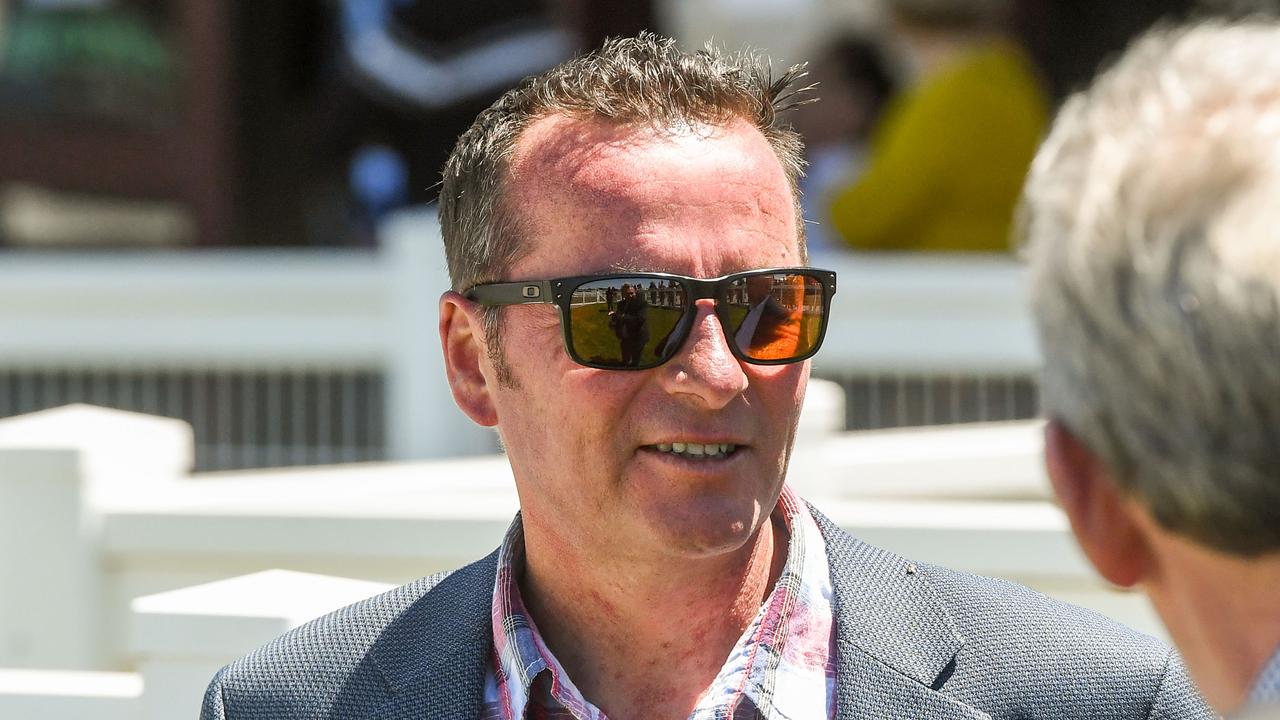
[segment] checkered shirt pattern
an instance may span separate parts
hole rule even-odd
[[[1280,710],[1280,647],[1275,652],[1259,674],[1254,683],[1248,699],[1250,705],[1264,705],[1268,706],[1275,705]]]
[[[836,659],[832,601],[833,593],[824,539],[808,508],[785,486],[775,512],[789,529],[788,557],[775,587],[736,644],[715,679],[700,698],[689,720],[834,718]],[[492,610],[494,649],[485,682],[484,720],[607,720],[606,716],[583,697],[541,638],[522,601],[516,580],[524,555],[522,526],[518,516],[508,531],[499,551]]]

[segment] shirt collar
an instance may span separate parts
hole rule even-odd
[[[721,670],[695,708],[691,720],[715,720],[728,716],[726,709],[749,702],[765,720],[788,718],[829,718],[834,716],[835,660],[832,602],[833,592],[825,544],[821,531],[804,503],[785,487],[775,512],[785,522],[789,532],[788,557],[773,590],[738,641]]]
[[[1280,705],[1280,646],[1275,652],[1256,678],[1248,699],[1249,705],[1264,705],[1275,704]]]
[[[785,485],[773,516],[782,520],[789,532],[788,555],[775,587],[730,653],[722,669],[699,702],[691,719],[721,717],[724,708],[750,701],[765,718],[831,717],[834,694],[834,670],[832,589],[824,539],[806,505]],[[500,718],[521,720],[533,694],[549,695],[538,700],[558,704],[583,720],[599,720],[605,716],[584,698],[544,642],[524,605],[518,583],[524,562],[523,524],[518,514],[499,549],[492,608],[494,656],[486,689],[486,703],[501,710]],[[533,683],[543,671],[549,673],[548,682]]]
[[[543,641],[534,621],[525,608],[518,583],[524,566],[525,550],[521,515],[517,514],[507,532],[498,554],[492,609],[494,658],[487,682],[486,697],[488,704],[496,704],[501,711],[500,718],[522,720],[532,694],[538,690],[550,694],[555,703],[572,711],[580,720],[601,720],[604,716],[598,709],[588,703]],[[544,672],[550,672],[550,682],[534,687],[534,680]],[[548,698],[539,698],[546,705]]]

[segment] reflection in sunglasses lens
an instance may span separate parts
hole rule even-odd
[[[730,284],[727,294],[728,331],[737,348],[745,355],[754,360],[771,361],[784,360],[803,356],[811,352],[820,338],[824,311],[823,288],[819,279],[799,274],[772,273],[747,276]]]
[[[638,276],[591,280],[578,285],[571,294],[569,338],[575,358],[598,367],[645,368],[659,365],[677,352],[695,315],[686,312],[688,301],[686,288],[676,280]],[[729,339],[745,358],[766,362],[784,361],[810,354],[820,340],[825,303],[822,284],[817,278],[795,273],[757,273],[732,281],[718,301],[717,312]]]
[[[655,365],[669,358],[677,349],[671,339],[679,334],[674,332],[686,306],[687,299],[685,289],[674,281],[649,277],[623,277],[585,282],[572,293],[570,315],[570,335],[573,351],[579,359],[599,366],[641,368]]]

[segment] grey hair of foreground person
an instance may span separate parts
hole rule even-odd
[[[538,76],[527,78],[485,110],[459,139],[444,168],[439,208],[447,261],[453,290],[462,291],[478,283],[506,280],[505,273],[530,247],[518,213],[504,202],[509,163],[521,133],[536,120],[553,114],[582,119],[595,118],[656,129],[721,126],[739,119],[752,123],[765,137],[780,162],[791,189],[801,235],[798,239],[802,259],[805,253],[798,185],[804,167],[802,139],[779,118],[782,112],[800,103],[803,90],[792,87],[803,71],[795,66],[774,79],[766,61],[751,53],[730,54],[710,46],[693,54],[681,51],[673,40],[644,32],[635,38],[607,40],[601,48],[570,60]],[[502,355],[497,308],[488,308],[484,315],[486,341],[500,381],[512,383]]]
[[[1031,170],[1021,210],[1021,241],[1030,265],[1033,305],[1044,357],[1043,404],[1048,417],[1061,423],[1104,463],[1120,489],[1143,504],[1162,527],[1210,547],[1237,556],[1252,557],[1280,550],[1280,27],[1273,22],[1247,21],[1153,30],[1085,92],[1068,100]]]

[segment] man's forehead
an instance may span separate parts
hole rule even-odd
[[[529,244],[512,270],[545,274],[554,268],[573,269],[572,274],[586,274],[587,268],[617,271],[659,271],[708,276],[768,265],[795,264],[799,239],[794,202],[788,179],[771,145],[756,127],[740,119],[722,125],[667,128],[554,115],[538,119],[520,135],[509,167],[510,175],[504,189],[504,204]]]
[[[782,176],[782,168],[761,132],[744,120],[736,118],[721,124],[683,124],[676,126],[658,126],[642,123],[623,123],[600,117],[578,118],[554,114],[537,119],[519,135],[509,169],[511,185],[514,189],[551,186],[558,190],[607,198],[624,197],[634,186],[697,170],[700,161],[716,150],[716,145],[727,144],[738,150],[737,159],[744,169]]]

